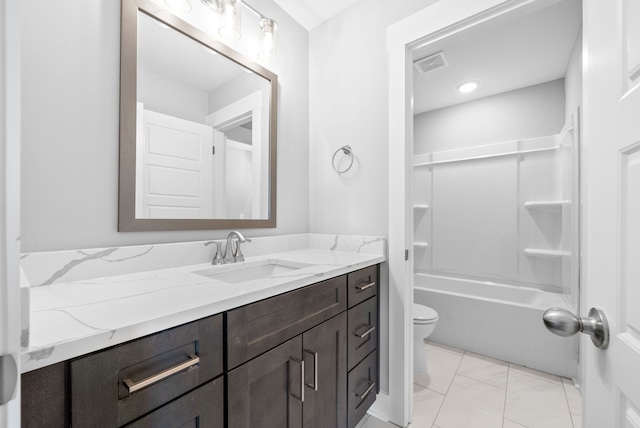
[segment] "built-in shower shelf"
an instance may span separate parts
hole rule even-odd
[[[528,248],[524,250],[525,254],[529,256],[543,258],[553,260],[559,260],[563,257],[571,256],[571,252],[569,251],[554,250],[536,249],[530,249]]]
[[[416,204],[412,207],[416,210],[428,210],[429,208],[430,207],[426,204]]]
[[[529,202],[525,202],[524,206],[528,209],[535,210],[540,210],[553,211],[560,210],[564,206],[569,204],[569,201],[531,201]]]
[[[414,248],[419,249],[425,249],[429,247],[429,244],[426,242],[419,241],[415,241],[413,244]]]

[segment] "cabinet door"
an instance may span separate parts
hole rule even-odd
[[[346,384],[347,378],[347,339],[346,335],[347,327],[346,312],[343,313],[319,325],[303,334],[303,356],[305,364],[305,399],[303,409],[304,428],[346,428],[347,416]]]
[[[224,428],[224,377],[222,376],[206,384],[160,408],[128,425],[124,428],[152,428],[156,427],[171,428]]]
[[[302,336],[297,336],[229,372],[228,381],[227,403],[228,407],[228,426],[235,428],[300,428],[302,424],[302,401],[304,401],[303,374],[304,364],[302,360]]]

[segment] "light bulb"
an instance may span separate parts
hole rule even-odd
[[[273,20],[267,18],[263,18],[260,22],[260,26],[262,30],[263,35],[262,42],[262,47],[258,54],[258,58],[265,61],[270,61],[274,59],[276,54],[276,43],[277,23]]]
[[[226,39],[232,41],[239,40],[241,36],[240,29],[240,17],[239,0],[222,0],[221,6],[222,24],[218,31],[219,34]]]

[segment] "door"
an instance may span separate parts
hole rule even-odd
[[[583,290],[582,316],[586,315],[589,307],[601,307],[609,319],[611,339],[608,349],[596,349],[586,337],[582,338],[582,353],[584,394],[583,419],[585,428],[620,427],[640,427],[640,154],[640,3],[636,0],[608,0],[604,1],[584,1],[584,94],[583,203],[584,217]]]
[[[142,198],[142,212],[136,215],[140,218],[213,218],[213,130],[210,126],[147,110],[143,110],[143,126],[142,145],[138,147],[139,164]]]
[[[347,316],[344,312],[339,315],[319,325],[303,334],[303,356],[305,363],[305,399],[303,409],[303,428],[345,428],[347,421]]]
[[[20,304],[19,287],[20,217],[20,62],[19,41],[20,29],[19,0],[0,0],[0,88],[0,321],[0,427],[16,427],[20,425],[20,392],[18,380],[20,344]]]

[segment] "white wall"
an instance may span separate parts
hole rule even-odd
[[[120,0],[53,0],[45,2],[22,2],[22,151],[22,252],[28,252],[223,238],[229,231],[194,231],[117,233],[118,177]],[[271,0],[253,0],[250,4],[279,23],[278,58],[266,67],[279,75],[278,142],[278,197],[277,228],[246,231],[249,237],[309,232],[308,175],[309,156],[308,145],[309,128],[308,119],[308,32],[288,16]],[[234,47],[248,56],[254,56],[257,30],[252,29]],[[248,17],[242,26],[254,22]]]
[[[206,123],[205,118],[209,112],[208,101],[208,94],[190,86],[145,69],[138,67],[137,92],[137,101],[143,103],[145,109],[161,113],[202,124]]]
[[[565,113],[564,79],[560,79],[540,84],[417,115],[414,119],[414,154],[418,154],[498,143],[519,139],[534,138],[558,133],[564,125]]]
[[[433,3],[433,0],[407,0],[390,2],[379,0],[362,0],[344,12],[312,30],[309,37],[310,63],[310,190],[310,228],[313,233],[340,233],[374,235],[387,235],[388,170],[388,67],[386,39],[387,26]],[[333,153],[343,145],[351,145],[356,158],[354,170],[340,177],[332,168],[331,161]]]

